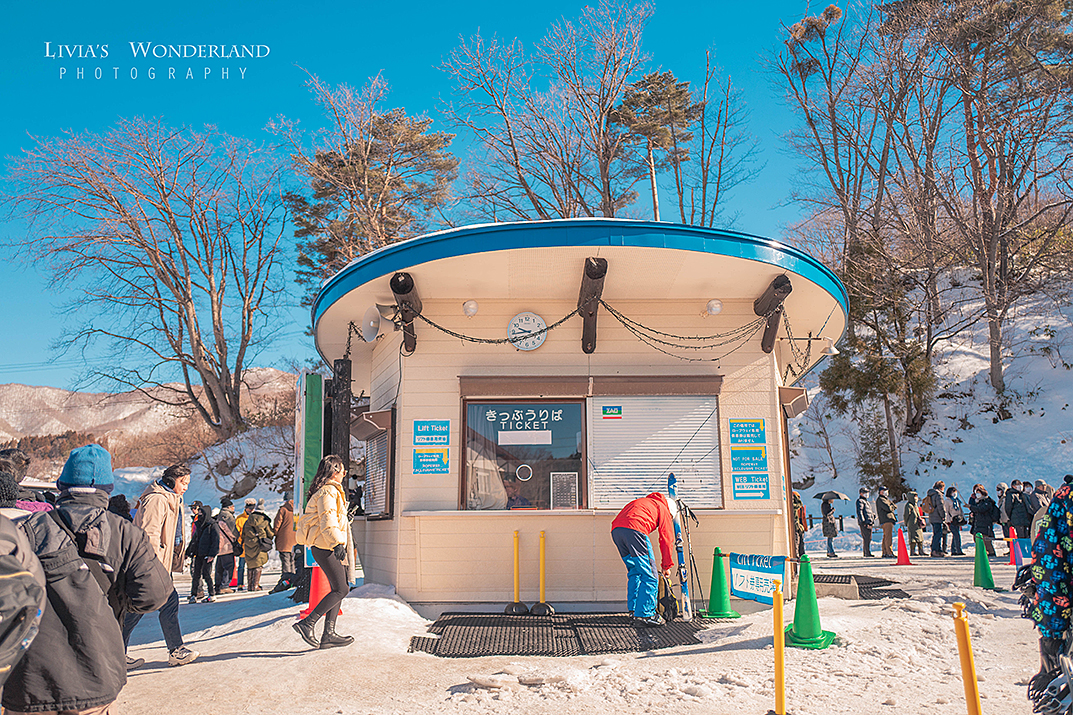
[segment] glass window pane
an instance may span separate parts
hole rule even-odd
[[[584,499],[582,466],[583,436],[583,404],[579,402],[512,401],[508,402],[466,402],[465,456],[465,507],[469,509],[580,508]]]

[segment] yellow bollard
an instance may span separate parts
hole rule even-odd
[[[539,538],[539,597],[541,604],[545,602],[545,532],[541,530]]]
[[[775,715],[786,715],[785,696],[784,652],[785,644],[785,626],[783,620],[783,597],[781,589],[781,580],[774,579],[775,589],[773,594],[775,673]]]
[[[955,611],[954,620],[960,658],[968,715],[981,715],[981,704],[967,620],[964,613],[965,603],[953,603]]]
[[[506,614],[521,615],[528,614],[529,610],[527,606],[520,601],[520,567],[519,544],[519,531],[515,530],[513,535],[514,585],[514,602],[508,605],[505,610]]]
[[[530,611],[533,615],[548,616],[554,614],[554,608],[545,601],[545,567],[546,563],[545,556],[545,532],[541,530],[539,540],[539,591],[540,601],[533,606]]]
[[[519,531],[515,530],[513,534],[513,563],[514,569],[513,573],[514,595],[514,602],[520,602],[520,568],[519,545]]]

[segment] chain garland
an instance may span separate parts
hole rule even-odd
[[[599,304],[628,331],[648,346],[670,357],[691,362],[717,362],[733,354],[742,348],[763,329],[769,316],[760,316],[750,322],[726,332],[708,335],[692,336],[677,335],[652,328],[628,317],[601,299]],[[802,373],[810,362],[812,333],[808,336],[806,348],[802,350],[796,346],[788,314],[783,314],[793,362],[787,365],[785,381]],[[440,325],[420,312],[415,316],[431,327],[460,340],[481,344],[513,344],[520,338],[480,338],[463,334]],[[730,346],[734,347],[715,357],[708,358],[690,357],[673,353],[661,346],[690,350],[706,350]],[[527,334],[528,337],[544,334],[561,326],[580,312],[578,308],[539,331]],[[352,340],[358,329],[352,320],[348,325],[347,341],[343,357],[348,360],[352,351]],[[695,341],[702,344],[691,345],[673,341]]]

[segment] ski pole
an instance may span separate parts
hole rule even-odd
[[[775,672],[775,715],[786,715],[785,696],[784,650],[785,640],[783,617],[783,599],[780,579],[774,579],[773,605]]]
[[[967,620],[964,612],[965,604],[959,602],[953,604],[955,611],[954,620],[962,671],[962,675],[966,700],[968,715],[981,715],[981,703]]]

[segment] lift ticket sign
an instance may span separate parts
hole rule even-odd
[[[778,578],[785,584],[785,557],[731,553],[729,557],[731,586],[731,594],[739,598],[752,600],[769,605],[773,605],[774,579]]]

